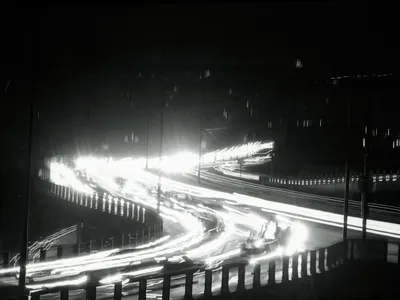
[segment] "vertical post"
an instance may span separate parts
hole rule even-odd
[[[204,292],[204,296],[206,297],[210,297],[212,294],[212,271],[211,269],[207,269],[206,271],[205,269],[205,279]]]
[[[148,166],[149,150],[149,146],[150,130],[150,121],[149,119],[147,125],[147,129],[146,146],[146,162],[145,169],[148,170]]]
[[[116,284],[115,282],[114,289],[114,298],[112,299],[117,300],[121,300],[122,296],[122,282],[117,282]]]
[[[301,255],[301,277],[304,278],[308,275],[307,268],[307,264],[308,266],[307,262],[308,254],[307,252],[303,252]]]
[[[138,300],[146,300],[146,294],[147,284],[147,280],[145,279],[140,279],[139,284],[139,293]]]
[[[171,276],[169,275],[164,275],[163,281],[162,296],[162,300],[170,300],[170,296],[171,282]]]
[[[368,158],[369,136],[369,115],[367,117],[367,123],[365,127],[364,146],[364,156],[363,177],[363,182],[364,186],[362,190],[361,196],[362,214],[362,240],[366,239],[366,225],[368,216],[367,215],[368,213],[367,186],[370,183],[367,181],[368,171]],[[369,114],[369,110],[368,113]]]
[[[89,300],[96,300],[96,286],[94,285],[88,285],[86,289],[86,299]]]
[[[31,103],[30,110],[30,119],[28,147],[28,163],[27,174],[26,191],[25,200],[23,204],[24,214],[23,234],[20,252],[20,261],[19,284],[20,296],[23,297],[25,296],[26,274],[26,267],[28,252],[29,225],[30,198],[31,185],[31,181],[33,145],[33,133],[34,117],[35,111],[33,102]]]
[[[200,122],[199,139],[199,143],[198,166],[198,176],[197,181],[198,185],[200,185],[201,177],[201,167],[202,149],[202,136],[203,118],[201,114],[200,118]]]
[[[58,246],[57,249],[57,258],[60,258],[58,259],[62,258],[63,254],[63,247],[62,246]]]
[[[61,288],[60,295],[60,300],[68,300],[69,298],[69,292],[68,288],[63,288],[62,290]]]
[[[160,131],[159,160],[159,171],[158,180],[157,199],[157,212],[159,215],[160,211],[161,191],[162,169],[161,171],[162,159],[163,151],[163,147],[164,123],[164,107],[163,107],[161,112],[160,121],[161,122],[160,127]]]
[[[289,279],[289,256],[284,256],[282,259],[282,281],[288,281]]]
[[[318,266],[318,268],[320,272],[324,272],[325,270],[325,248],[321,248],[323,249],[319,249]]]
[[[317,274],[316,273],[316,252],[317,254],[316,250],[311,250],[310,253],[310,273],[313,275]]]
[[[240,291],[244,291],[245,289],[245,264],[240,264],[238,268],[238,281],[237,290]]]
[[[260,264],[257,263],[254,267],[253,274],[253,289],[258,289],[261,285],[261,268]]]
[[[221,293],[222,295],[226,295],[229,294],[229,266],[223,266],[222,268],[222,272],[221,289]]]
[[[292,280],[294,279],[298,279],[298,262],[299,256],[300,255],[296,254],[292,257]]]
[[[188,271],[187,273],[186,271],[185,288],[185,293],[184,298],[185,300],[189,300],[193,298],[192,296],[193,290],[193,273],[192,271]]]
[[[347,240],[348,217],[349,205],[349,193],[350,171],[350,156],[351,148],[350,150],[351,140],[351,105],[349,101],[348,106],[348,127],[346,137],[346,154],[345,177],[345,193],[344,197],[343,216],[343,228],[342,237],[343,241]]]
[[[46,253],[47,251],[45,249],[41,248],[40,251],[40,261],[42,262],[46,260]]]
[[[268,284],[275,284],[276,280],[275,279],[276,265],[276,261],[275,259],[271,259],[269,262],[268,277]]]

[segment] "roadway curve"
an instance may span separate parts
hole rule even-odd
[[[315,210],[304,210],[295,205],[282,204],[279,195],[274,195],[275,191],[260,191],[260,189],[243,182],[235,181],[210,173],[202,172],[203,186],[195,186],[191,176],[177,180],[171,177],[162,179],[162,190],[165,196],[168,191],[192,196],[190,201],[177,199],[173,208],[162,206],[160,212],[165,221],[164,229],[182,227],[181,233],[160,240],[155,243],[128,251],[120,250],[105,251],[76,258],[32,265],[27,272],[42,278],[41,283],[30,284],[30,289],[40,289],[44,286],[74,284],[81,284],[96,277],[104,284],[124,280],[124,293],[133,295],[137,293],[137,287],[125,281],[123,276],[132,277],[142,274],[160,273],[166,260],[179,256],[186,256],[195,261],[205,264],[237,259],[239,255],[239,246],[247,237],[250,230],[259,230],[262,224],[273,215],[278,214],[294,219],[299,219],[308,226],[308,237],[301,246],[308,249],[317,248],[335,243],[341,239],[341,230],[337,215]],[[85,172],[95,183],[94,189],[99,188],[128,201],[144,205],[151,209],[157,209],[157,200],[146,192],[157,187],[158,175],[143,170],[133,161],[103,161],[95,164],[91,163],[77,169]],[[379,230],[381,235],[396,236],[400,231],[397,225],[381,222],[369,224],[373,232]],[[171,295],[174,299],[183,297],[182,278],[173,278]],[[152,280],[148,289],[148,298],[161,296],[160,282]],[[261,273],[262,283],[267,277],[267,263],[271,256],[262,255],[256,258],[261,265]],[[110,285],[98,288],[99,299],[111,298],[113,290]],[[65,184],[83,191],[89,187],[88,183],[73,179]],[[194,294],[202,294],[204,283],[201,274],[195,278]],[[351,226],[350,237],[359,235],[356,220],[350,220]],[[213,289],[216,293],[220,284],[220,277],[217,267],[213,282]],[[127,179],[123,190],[114,182],[118,176]],[[78,290],[70,295],[70,299],[81,299],[84,291]],[[246,274],[246,282],[250,283],[251,275],[249,270]],[[65,178],[72,176],[74,172],[65,168],[69,173]],[[231,283],[235,282],[235,275],[232,273]],[[51,276],[43,278],[43,271]],[[10,274],[19,270],[9,270]],[[46,297],[56,297],[49,293]],[[239,189],[242,194],[235,194]],[[130,270],[125,268],[131,264]]]

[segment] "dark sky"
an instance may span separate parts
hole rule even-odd
[[[208,65],[215,68],[240,70],[253,69],[265,69],[266,73],[284,72],[297,56],[302,58],[307,66],[317,72],[339,72],[339,68],[362,68],[368,60],[370,67],[376,67],[392,58],[395,42],[394,12],[390,7],[380,8],[358,2],[347,4],[321,2],[324,4],[256,4],[252,5],[238,4],[229,5],[215,4],[194,5],[118,6],[95,5],[32,7],[27,10],[17,8],[9,13],[3,9],[3,26],[7,55],[2,58],[8,66],[8,71],[20,77],[21,69],[16,67],[20,63],[21,51],[26,58],[36,63],[34,72],[45,78],[59,76],[63,79],[85,77],[89,74],[107,73],[112,70],[121,73],[139,69],[143,65],[153,68],[159,68],[163,61],[167,68],[200,68]]]
[[[119,109],[117,102],[123,98],[124,90],[138,72],[161,72],[179,73],[184,70],[195,73],[210,67],[217,85],[238,89],[252,83],[277,82],[283,80],[293,72],[296,58],[300,58],[304,63],[304,73],[313,78],[320,79],[345,73],[374,72],[396,72],[397,37],[394,7],[386,6],[377,7],[358,1],[345,3],[337,2],[322,2],[323,4],[258,4],[149,5],[115,6],[92,4],[53,6],[36,5],[20,7],[7,7],[1,10],[2,33],[1,78],[2,87],[9,85],[2,110],[5,123],[22,123],[26,121],[27,103],[33,98],[29,84],[32,78],[40,94],[40,100],[54,120],[70,120],[74,115],[81,116],[84,106],[103,107],[104,112],[113,115],[112,108]],[[108,101],[107,106],[99,102],[100,95],[104,95],[102,101]],[[14,110],[8,110],[8,106],[14,106]]]

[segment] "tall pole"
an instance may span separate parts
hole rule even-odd
[[[369,130],[369,112],[368,110],[367,117],[367,123],[365,127],[364,146],[364,151],[363,172],[363,187],[361,197],[362,212],[361,210],[362,217],[362,239],[366,239],[366,226],[368,215],[368,198],[367,200],[368,187],[369,181],[367,180],[368,172],[368,164]]]
[[[148,166],[149,152],[149,146],[150,130],[150,121],[149,119],[147,125],[147,129],[146,146],[146,164],[145,169],[148,170]]]
[[[163,138],[164,132],[164,106],[161,111],[160,122],[161,122],[160,127],[160,131],[159,160],[159,169],[158,180],[157,199],[157,212],[159,215],[160,211],[161,191],[161,187],[162,171],[161,166],[162,162],[163,148],[163,142],[164,136]]]
[[[201,178],[201,167],[202,149],[202,140],[203,142],[202,134],[203,122],[203,118],[201,114],[200,118],[200,122],[199,139],[199,145],[198,170],[198,175],[197,182],[200,186]]]
[[[342,238],[344,241],[347,240],[348,222],[349,199],[349,192],[350,170],[350,153],[351,149],[350,145],[351,139],[351,105],[349,101],[348,106],[348,111],[347,116],[348,122],[347,127],[348,125],[346,136],[346,155],[345,178],[345,193],[344,197],[343,216],[343,227]]]
[[[31,181],[33,145],[33,134],[34,116],[35,112],[33,103],[31,103],[30,108],[30,121],[28,143],[29,141],[28,150],[28,158],[26,190],[25,201],[23,204],[24,216],[24,220],[23,235],[20,252],[20,264],[19,281],[19,285],[20,293],[21,297],[25,297],[26,273],[26,268],[28,253],[29,224],[30,200],[31,185]]]

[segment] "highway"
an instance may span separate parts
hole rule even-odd
[[[152,243],[134,248],[129,251],[118,249],[104,251],[74,258],[34,264],[28,266],[28,275],[32,280],[27,287],[34,291],[67,285],[81,285],[91,281],[97,281],[106,286],[98,288],[98,299],[112,298],[113,289],[112,283],[122,281],[124,293],[129,299],[137,294],[137,286],[129,283],[128,279],[139,276],[156,274],[163,271],[168,264],[179,266],[178,262],[188,260],[206,267],[216,267],[213,279],[213,292],[219,292],[221,276],[217,268],[222,262],[238,258],[243,255],[240,245],[245,242],[251,232],[258,232],[265,222],[277,215],[280,226],[291,226],[297,234],[293,234],[286,248],[280,247],[273,253],[246,256],[250,263],[257,261],[261,266],[261,282],[265,283],[268,277],[268,263],[271,258],[278,258],[282,255],[329,245],[341,240],[341,216],[335,213],[325,212],[325,206],[311,209],[298,206],[294,203],[282,203],[282,196],[277,192],[255,185],[223,177],[206,171],[202,172],[202,186],[194,185],[192,173],[195,163],[190,163],[182,157],[192,161],[193,155],[176,156],[171,158],[165,157],[162,161],[161,169],[183,174],[178,176],[163,176],[161,182],[163,204],[160,209],[160,215],[164,220],[164,228],[169,234]],[[141,159],[129,159],[117,160],[89,158],[76,159],[74,170],[59,162],[51,162],[51,181],[88,193],[105,190],[110,193],[110,200],[115,197],[153,209],[157,209],[157,201],[154,192],[157,187],[159,178],[158,174],[144,170]],[[400,225],[386,222],[370,221],[368,225],[370,232],[377,235],[395,238],[400,237]],[[263,150],[262,143],[248,147],[235,147],[233,156],[227,149],[220,151],[223,158],[248,157]],[[171,297],[175,299],[184,296],[183,278],[173,278],[171,285]],[[160,280],[150,280],[147,293],[149,299],[161,296]],[[360,237],[360,218],[349,218],[349,237]],[[204,272],[195,277],[194,293],[200,295],[204,289]],[[0,277],[13,276],[18,273],[18,267],[9,269],[0,269]],[[218,163],[218,152],[217,152],[207,155],[206,167]],[[70,294],[70,299],[82,299],[84,290],[77,290]],[[252,275],[250,269],[246,271],[246,284],[252,284]],[[234,289],[237,274],[232,273],[230,283]],[[76,176],[77,171],[85,174],[87,182]],[[58,298],[60,295],[48,294],[41,298]],[[124,185],[117,184],[117,178],[124,178]],[[393,255],[398,249],[388,249]],[[154,168],[157,169],[157,162],[153,160]],[[280,264],[279,259],[277,269],[279,274]],[[178,164],[177,159],[184,160]],[[270,147],[264,146],[264,150]]]

